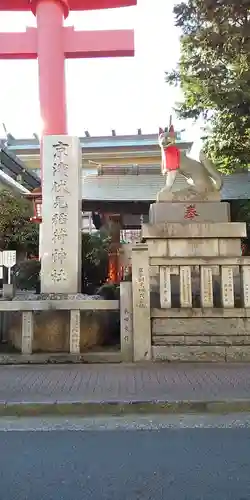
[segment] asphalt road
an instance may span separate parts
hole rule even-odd
[[[248,500],[250,496],[250,416],[214,417],[193,417],[141,418],[82,420],[78,419],[67,421],[50,419],[45,422],[33,419],[7,420],[0,420],[0,500],[150,500]]]

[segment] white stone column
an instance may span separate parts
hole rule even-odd
[[[170,266],[168,267],[164,266],[160,266],[160,302],[161,308],[171,308],[171,287],[170,270]]]
[[[43,196],[42,219],[41,264],[41,293],[64,293],[73,294],[80,291],[81,281],[81,226],[82,222],[81,209],[81,151],[79,138],[66,136],[45,136],[43,142],[43,183],[42,190]]]
[[[243,307],[246,308],[250,308],[250,267],[248,266],[242,266],[241,269],[242,287],[243,303]]]
[[[200,285],[201,303],[201,307],[207,308],[213,308],[213,272],[212,267],[205,266],[201,266],[200,269]]]
[[[80,352],[80,310],[71,310],[70,313],[70,353],[73,354],[79,354]]]
[[[120,332],[121,350],[122,360],[125,362],[129,362],[133,361],[133,310],[132,287],[132,283],[128,281],[126,282],[121,282],[120,285]]]
[[[180,266],[180,306],[186,308],[192,308],[192,291],[191,272],[191,267],[189,266]]]
[[[132,253],[132,275],[133,297],[133,318],[134,340],[134,361],[140,361],[151,360],[152,356],[151,324],[150,313],[150,290],[149,267],[149,256],[147,246],[144,247],[139,245],[133,248]]]
[[[222,307],[225,308],[234,308],[234,280],[233,271],[232,267],[225,266],[221,266],[221,293]]]
[[[32,354],[33,333],[33,312],[31,311],[25,311],[23,312],[22,313],[22,343],[21,348],[22,354]]]

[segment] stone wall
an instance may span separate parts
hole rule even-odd
[[[244,317],[218,317],[212,316],[200,317],[152,318],[152,355],[154,360],[179,361],[187,361],[191,362],[196,361],[225,361],[229,362],[234,361],[250,361],[250,318]]]
[[[158,361],[217,362],[250,361],[250,258],[241,256],[241,239],[246,233],[245,224],[225,222],[194,222],[184,221],[180,223],[155,223],[142,225],[142,233],[145,243],[133,247],[132,254],[134,334],[134,360],[139,361],[153,360]],[[203,218],[211,216],[207,205]],[[175,207],[171,205],[172,216],[176,218]],[[164,207],[160,206],[161,212],[164,216]]]
[[[70,321],[70,315],[69,311],[37,311],[33,312],[34,324],[33,352],[69,352],[70,348],[69,343]],[[80,348],[80,353],[97,346],[102,346],[108,341],[110,314],[113,314],[108,311],[81,311]],[[22,324],[21,313],[17,312],[12,312],[8,330],[8,338],[13,347],[21,351],[22,339]]]

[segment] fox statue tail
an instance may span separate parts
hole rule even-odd
[[[201,151],[199,157],[200,161],[205,167],[214,184],[216,190],[219,191],[221,190],[223,183],[222,178],[220,174],[216,169],[213,164],[206,156],[203,151]]]

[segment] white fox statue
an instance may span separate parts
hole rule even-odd
[[[159,129],[159,144],[161,148],[162,162],[162,173],[166,178],[166,186],[157,194],[157,201],[189,200],[191,199],[212,201],[220,199],[220,191],[222,187],[222,179],[220,174],[216,169],[213,164],[206,156],[201,149],[198,161],[187,156],[186,152],[180,150],[175,143],[175,133],[172,123],[166,130]],[[185,177],[189,185],[186,189],[172,192],[172,189],[178,172]]]

